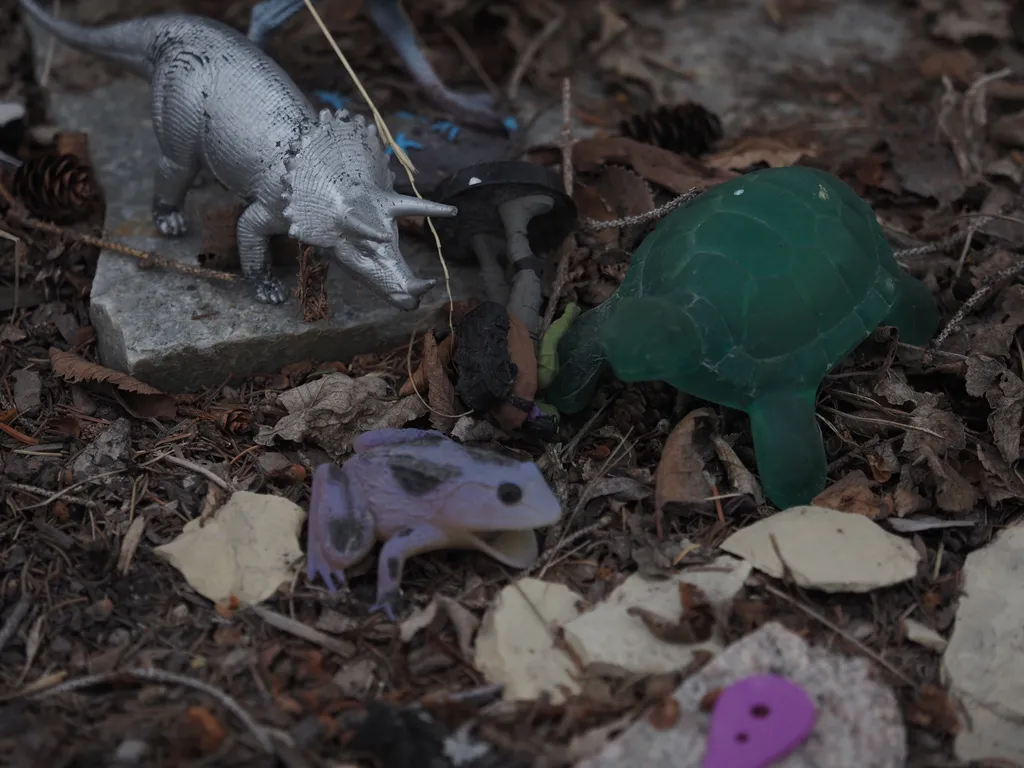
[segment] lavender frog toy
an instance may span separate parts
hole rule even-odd
[[[179,236],[187,232],[183,212],[185,196],[201,166],[247,203],[236,228],[242,272],[261,302],[281,303],[287,298],[283,287],[270,271],[269,237],[286,233],[297,240],[330,251],[335,261],[401,310],[412,310],[437,281],[416,278],[400,252],[396,216],[454,217],[456,208],[397,194],[376,127],[345,111],[317,113],[299,88],[274,61],[235,29],[207,18],[178,14],[152,16],[92,29],[53,18],[33,0],[19,0],[23,11],[62,42],[116,63],[152,83],[152,122],[162,155],[154,182],[153,220],[163,235]]]
[[[308,579],[320,574],[331,591],[335,591],[334,577],[344,584],[343,569],[353,566],[367,555],[377,539],[384,541],[378,567],[377,600],[372,610],[383,610],[393,621],[405,559],[416,554],[446,548],[479,549],[510,567],[523,568],[531,564],[539,553],[533,529],[554,524],[561,516],[561,505],[536,465],[458,443],[433,430],[383,429],[364,433],[353,442],[355,454],[342,466],[323,463],[314,471],[308,530]]]

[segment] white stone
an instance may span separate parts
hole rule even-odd
[[[955,624],[943,661],[951,692],[970,716],[955,740],[956,756],[965,761],[1002,758],[1016,762],[1024,762],[1024,525],[1019,524],[1001,533],[989,546],[968,555],[963,570],[963,594],[957,611]]]
[[[688,678],[672,695],[680,707],[673,723],[663,723],[643,713],[628,730],[602,748],[597,754],[576,764],[576,768],[620,768],[624,766],[643,766],[647,768],[700,768],[706,751],[709,715],[701,706],[708,693],[727,687],[751,675],[770,674],[784,676],[802,687],[815,702],[817,713],[813,732],[793,753],[771,764],[775,768],[905,768],[907,756],[906,737],[900,709],[892,690],[880,683],[869,662],[861,658],[850,658],[808,645],[800,637],[772,621],[722,651],[696,674]]]
[[[672,672],[686,667],[697,650],[718,651],[722,646],[713,639],[705,643],[685,644],[667,642],[655,636],[640,617],[629,614],[629,608],[644,608],[671,623],[678,622],[684,614],[678,585],[683,582],[699,587],[715,607],[730,603],[752,570],[748,564],[730,557],[721,557],[710,567],[718,570],[696,570],[686,571],[664,580],[649,580],[638,574],[632,575],[609,595],[605,601],[565,625],[565,638],[588,671],[606,675],[640,675]]]
[[[582,598],[566,586],[530,578],[524,578],[505,587],[499,594],[484,618],[475,643],[475,665],[489,682],[504,684],[503,698],[507,701],[534,699],[547,692],[555,704],[565,700],[565,693],[579,693],[578,671],[571,657],[556,646],[556,634],[559,627],[577,616]]]
[[[179,537],[153,551],[182,573],[190,585],[200,594],[215,602],[234,597],[244,604],[255,604],[271,596],[281,586],[291,581],[303,556],[298,537],[306,516],[305,510],[289,500],[278,496],[238,491],[215,514],[213,518],[204,522],[198,518],[188,522]]]
[[[889,533],[864,516],[811,506],[799,506],[783,511],[736,532],[721,545],[721,549],[743,558],[756,569],[776,578],[783,577],[784,568],[772,543],[773,536],[783,559],[799,585],[829,592],[864,592],[909,580],[916,574],[920,556],[909,541]]]
[[[910,618],[904,620],[904,626],[906,639],[922,646],[941,653],[945,650],[948,644],[946,639],[939,633],[927,626]]]

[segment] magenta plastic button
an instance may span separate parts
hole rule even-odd
[[[804,742],[813,729],[816,718],[816,707],[809,695],[799,686],[784,678],[772,675],[760,675],[746,678],[730,686],[720,693],[713,708],[708,737],[708,745],[701,768],[766,768],[792,752]]]

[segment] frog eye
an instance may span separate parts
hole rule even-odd
[[[510,505],[516,503],[521,500],[523,493],[519,485],[511,482],[503,482],[498,486],[497,493],[499,499],[503,504]]]

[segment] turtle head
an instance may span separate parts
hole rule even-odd
[[[650,381],[664,381],[674,385],[675,380],[697,369],[701,359],[701,340],[693,321],[672,299],[659,297],[620,298],[600,331],[601,343],[616,377],[625,382]]]

